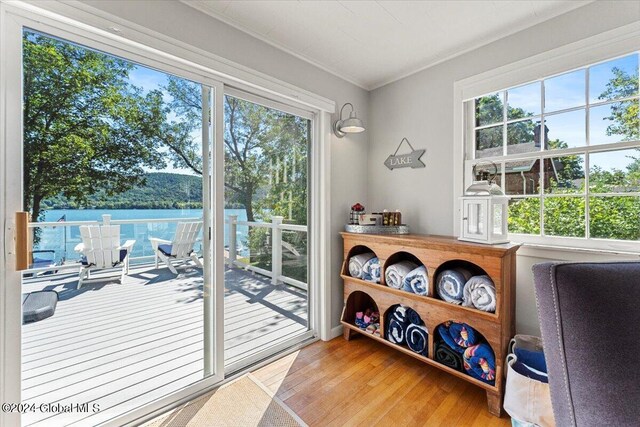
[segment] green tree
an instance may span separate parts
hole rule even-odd
[[[156,148],[158,127],[164,120],[161,97],[155,92],[143,97],[141,90],[129,84],[127,75],[134,65],[126,61],[35,33],[25,31],[23,39],[24,89],[24,209],[30,210],[34,219],[40,218],[43,200],[60,194],[77,202],[85,202],[90,195],[102,190],[107,194],[120,193],[144,182],[145,167],[163,167],[163,160]]]
[[[266,220],[269,215],[282,215],[288,218],[290,206],[296,223],[306,223],[306,165],[308,134],[307,120],[231,96],[224,96],[224,114],[225,190],[228,204],[239,204],[246,209],[248,222],[257,219]],[[201,85],[179,78],[169,77],[166,89],[171,96],[168,108],[178,116],[177,122],[171,124],[164,133],[171,136],[171,143],[165,143],[170,149],[171,160],[176,167],[188,168],[201,175],[201,148],[197,139],[192,135],[201,125]],[[286,163],[290,165],[286,180],[275,178],[284,172],[275,168]],[[298,166],[295,177],[291,176],[294,161]]]
[[[500,94],[495,94],[476,99],[476,126],[481,126],[503,121],[504,105]],[[525,120],[507,125],[507,141],[509,145],[525,143],[534,141],[534,134],[535,124],[529,120]],[[476,150],[480,151],[503,146],[503,126],[497,126],[483,129],[476,131]],[[522,119],[533,116],[533,113],[528,112],[521,108],[517,108],[507,105],[507,114],[510,120],[515,119]]]

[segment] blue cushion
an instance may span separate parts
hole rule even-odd
[[[114,267],[120,263],[123,262],[127,255],[127,250],[125,249],[121,249],[120,252],[119,261],[118,261],[114,263],[113,264]],[[86,256],[82,256],[80,260],[81,264],[86,266],[90,265],[88,261]]]
[[[167,244],[162,244],[158,246],[158,250],[160,250],[163,254],[167,256],[171,256],[172,246],[173,245]]]
[[[162,244],[158,246],[158,250],[164,254],[165,256],[172,257],[176,257],[171,253],[172,251],[172,245],[168,244]],[[193,251],[194,250],[190,250],[188,253],[189,256]]]

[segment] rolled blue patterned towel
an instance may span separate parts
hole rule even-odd
[[[403,282],[406,276],[418,266],[410,261],[403,261],[394,264],[388,267],[385,272],[385,278],[387,286],[397,289],[401,289],[403,286]]]
[[[441,299],[448,302],[456,304],[461,304],[463,300],[464,287],[466,283],[473,275],[467,270],[463,268],[457,268],[455,269],[445,270],[438,274],[437,281],[437,292]]]
[[[395,344],[402,345],[406,344],[406,332],[407,324],[400,322],[394,318],[389,319],[386,335],[387,340]]]
[[[375,257],[374,253],[369,252],[369,253],[360,254],[350,257],[349,262],[349,273],[351,277],[359,278],[361,279],[363,275],[363,269],[366,263],[370,260]]]
[[[402,287],[405,291],[414,293],[418,295],[427,296],[429,293],[429,282],[428,277],[427,270],[425,266],[419,266],[407,274],[404,279]]]
[[[467,348],[463,354],[464,366],[466,372],[473,377],[490,384],[494,384],[496,372],[495,357],[493,351],[489,345],[485,343],[482,343],[477,345]]]
[[[409,307],[407,307],[406,310],[406,319],[408,323],[419,325],[423,325],[424,323],[421,318],[419,314],[416,311]]]
[[[403,305],[399,304],[400,305],[396,305],[394,309],[391,313],[391,317],[395,319],[397,321],[401,323],[407,323],[407,311],[409,308]]]
[[[406,329],[405,335],[408,347],[413,351],[424,356],[428,356],[428,331],[426,327],[422,325],[410,324]]]
[[[474,329],[465,323],[448,322],[438,326],[437,329],[441,337],[449,347],[459,353],[463,353],[467,348],[477,344],[479,339],[479,337]]]
[[[376,283],[380,283],[380,263],[378,257],[373,257],[367,261],[364,265],[362,269],[362,279],[368,281],[374,282]]]

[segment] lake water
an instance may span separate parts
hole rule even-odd
[[[177,219],[202,218],[202,210],[194,209],[164,209],[148,210],[142,209],[120,210],[68,210],[46,210],[44,222],[56,222],[65,215],[68,222],[79,221],[102,221],[102,215],[109,214],[112,220],[166,219],[173,218]],[[171,240],[175,233],[177,222],[165,223],[150,223],[146,223],[121,225],[121,241],[136,240],[133,250],[132,256],[136,257],[153,255],[149,237],[154,237]],[[70,261],[79,257],[74,251],[75,246],[81,242],[79,226],[64,226],[62,222],[60,227],[50,228],[43,228],[40,235],[40,242],[34,246],[34,250],[55,250],[55,259],[59,261],[64,258]],[[237,226],[237,233],[238,244],[241,249],[247,247],[246,240],[248,233],[248,226]],[[245,209],[225,209],[225,215],[237,215],[239,221],[247,221]],[[225,246],[228,246],[228,228],[225,226]],[[201,235],[195,249],[200,251]],[[43,257],[49,258],[54,254],[42,254]]]

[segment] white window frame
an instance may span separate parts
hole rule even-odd
[[[17,28],[27,27],[79,43],[216,88],[216,105],[221,105],[226,87],[237,88],[286,106],[293,111],[304,112],[312,117],[312,157],[309,174],[311,180],[310,195],[311,223],[309,229],[309,264],[310,334],[325,340],[331,337],[330,243],[331,239],[329,175],[331,146],[330,116],[335,111],[335,102],[153,31],[103,13],[77,2],[67,3],[49,2],[38,5],[0,0],[0,166],[10,159],[20,158],[21,153],[9,151],[18,145],[7,141],[21,140],[21,127],[13,125],[21,122],[21,95],[16,87],[8,87],[8,75],[21,73],[21,51],[5,50],[5,45],[13,36]],[[1,193],[0,201],[0,245],[4,248],[0,264],[0,402],[20,402],[20,287],[16,285],[21,275],[14,270],[15,256],[13,252],[13,212],[17,208],[6,204],[7,194]],[[115,425],[134,422],[138,417],[157,413],[172,405],[188,400],[198,393],[216,386],[212,381],[203,381],[108,423]],[[215,213],[214,232],[221,248],[224,226],[222,216],[218,214],[223,208],[223,194],[219,191],[213,201]],[[223,144],[216,144],[214,158],[217,168],[212,180],[213,187],[223,179],[223,167],[220,167],[223,156]],[[0,192],[7,188],[21,189],[21,178],[0,173]],[[0,412],[0,425],[19,425],[20,414]],[[215,298],[217,328],[223,328],[223,298]],[[223,261],[214,248],[213,254],[217,268],[215,281],[222,283]],[[222,359],[215,359],[216,373],[224,373]],[[216,333],[217,349],[223,349],[222,334]],[[222,127],[218,127],[216,137],[219,141],[222,137]],[[223,108],[216,108],[219,124]],[[118,28],[117,35],[107,30]]]
[[[464,193],[464,187],[471,179],[471,168],[467,166],[474,161],[467,158],[468,143],[464,137],[475,130],[474,121],[464,119],[472,116],[473,103],[468,101],[482,96],[534,82],[630,54],[638,51],[637,41],[640,36],[640,23],[634,23],[569,44],[487,72],[454,82],[454,156],[453,160],[454,204],[454,228],[456,235],[460,233],[459,225],[460,209],[458,197]],[[509,233],[511,241],[533,246],[569,248],[611,253],[640,253],[640,242],[590,238],[580,238],[549,236],[536,236]],[[640,146],[638,141],[620,143],[519,154],[482,158],[482,160],[514,160],[536,156],[540,158],[558,157],[589,152],[608,151]],[[588,164],[585,164],[585,175],[588,175]],[[546,197],[542,194],[535,197]]]

